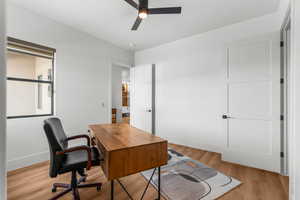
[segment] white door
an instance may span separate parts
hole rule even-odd
[[[227,144],[222,156],[223,160],[253,167],[276,172],[280,172],[280,55],[279,34],[270,34],[263,37],[237,42],[231,45],[227,49],[228,54],[227,71],[227,113],[224,113],[225,132],[227,135]]]
[[[152,133],[152,65],[142,65],[131,68],[131,91],[130,96],[131,116],[131,125],[147,132]]]

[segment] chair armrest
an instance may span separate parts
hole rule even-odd
[[[88,135],[82,134],[83,135],[78,135],[69,137],[68,136],[67,141],[72,140],[83,138],[86,138],[87,142],[87,144],[90,148],[90,137]]]
[[[94,135],[90,133],[92,132],[89,130],[88,131],[90,138],[92,148],[93,147],[97,146],[96,145],[96,139]]]
[[[72,147],[65,150],[64,151],[56,152],[56,155],[63,155],[70,152],[85,150],[87,152],[88,156],[88,161],[86,169],[89,170],[91,168],[92,164],[92,159],[91,148],[87,146],[78,146],[76,147]]]

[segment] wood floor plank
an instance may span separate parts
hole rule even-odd
[[[201,162],[241,181],[243,184],[222,196],[217,200],[288,200],[288,186],[289,179],[280,175],[262,170],[252,168],[234,164],[222,161],[220,154],[173,144],[169,144],[169,147],[181,153]],[[53,196],[51,189],[53,182],[59,182],[68,183],[70,180],[70,174],[62,175],[54,179],[49,178],[48,174],[49,166],[49,162],[44,162],[32,166],[12,171],[8,173],[8,200],[41,200],[48,199]],[[96,200],[100,199],[107,200],[110,188],[110,185],[107,181],[100,167],[96,167],[88,171],[88,178],[87,182],[102,182],[103,184],[102,190],[98,192],[93,188],[79,190],[82,200]],[[121,179],[122,182],[135,199],[139,199],[147,183],[145,179],[139,174],[135,174]],[[115,200],[127,200],[128,198],[119,185],[115,182]],[[150,186],[148,192],[145,197],[146,200],[152,200],[156,198],[157,193],[154,187]],[[60,199],[64,200],[72,200],[71,194],[69,194]]]

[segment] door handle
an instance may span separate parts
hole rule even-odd
[[[226,115],[223,115],[222,117],[223,119],[227,119],[232,118]]]
[[[152,110],[150,109],[145,110],[148,112],[152,112]]]

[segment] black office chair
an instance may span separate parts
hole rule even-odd
[[[86,180],[85,169],[88,170],[93,166],[99,166],[102,159],[102,156],[96,147],[91,147],[90,143],[90,139],[88,135],[79,135],[71,137],[67,137],[63,129],[61,122],[58,118],[51,118],[44,121],[44,129],[48,140],[50,151],[50,167],[49,174],[51,178],[57,177],[58,174],[62,174],[72,172],[71,184],[55,183],[53,185],[52,192],[56,192],[56,188],[65,188],[65,190],[50,199],[55,200],[70,192],[74,193],[73,194],[74,200],[80,200],[78,188],[96,187],[97,191],[100,191],[102,183],[84,184],[80,184]],[[87,141],[87,145],[78,146],[69,148],[68,145],[68,141],[71,140],[77,139],[79,138],[85,138]],[[77,181],[77,173],[82,177]]]

